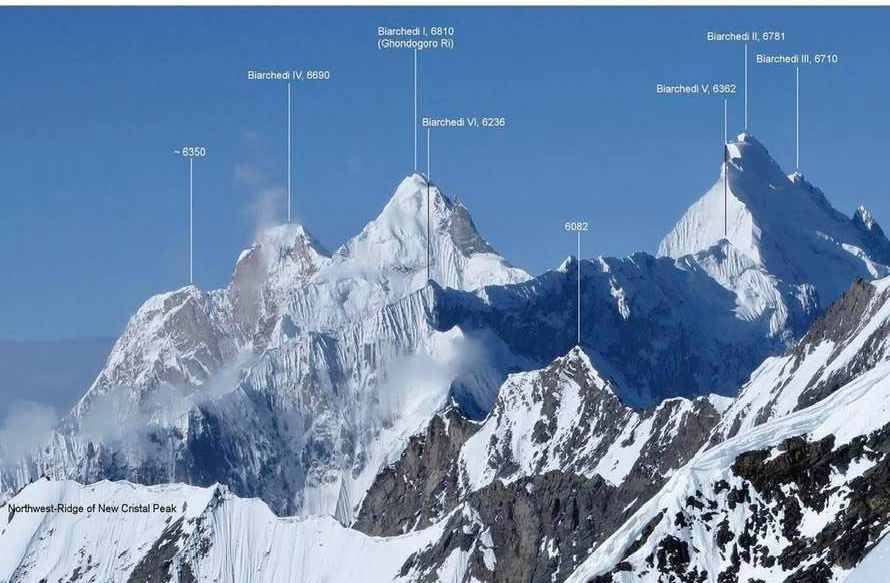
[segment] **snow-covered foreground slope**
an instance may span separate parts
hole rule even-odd
[[[0,533],[0,581],[22,583],[46,581],[100,581],[104,583],[138,581],[271,583],[337,581],[412,581],[410,569],[401,570],[411,554],[430,545],[442,533],[438,527],[404,536],[385,539],[370,537],[344,527],[331,518],[281,519],[259,500],[236,498],[223,486],[199,488],[182,485],[143,486],[122,482],[100,482],[87,486],[68,481],[37,481],[24,489],[5,505]],[[462,575],[457,565],[451,573],[458,581]]]
[[[853,568],[847,577],[841,580],[845,583],[873,583],[883,581],[887,576],[888,570],[890,570],[890,537],[885,536],[868,554],[860,564]]]
[[[890,507],[885,498],[890,485],[890,364],[887,351],[886,323],[890,310],[890,279],[869,284],[857,281],[786,358],[767,360],[727,412],[715,436],[735,435],[700,452],[670,478],[664,487],[593,553],[570,581],[805,581],[840,581],[890,528]]]

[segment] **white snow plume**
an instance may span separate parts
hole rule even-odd
[[[248,214],[254,218],[254,241],[267,229],[281,223],[286,214],[287,192],[285,188],[278,186],[270,186],[256,190],[252,193],[252,197],[247,207]]]
[[[460,329],[455,327],[445,332],[434,333],[416,353],[399,357],[385,365],[375,387],[375,398],[365,402],[365,408],[358,413],[360,420],[356,424],[374,438],[368,440],[364,454],[366,462],[358,473],[342,473],[337,515],[341,523],[349,525],[353,520],[353,511],[359,507],[373,480],[383,466],[395,462],[410,438],[426,427],[432,417],[449,404],[454,386],[464,380],[492,377],[491,384],[498,382],[480,343],[466,337]]]
[[[188,412],[195,407],[209,404],[220,397],[236,389],[243,373],[256,357],[247,352],[241,352],[233,362],[214,372],[200,385],[180,386],[164,382],[148,391],[141,392],[139,402],[134,404],[131,397],[137,392],[124,387],[116,387],[91,399],[88,407],[80,410],[79,421],[82,437],[88,440],[103,442],[123,442],[134,445],[149,438],[151,431],[156,428],[182,426],[186,425]]]
[[[466,336],[456,327],[447,332],[434,335],[428,350],[396,359],[383,371],[375,413],[386,424],[391,422],[394,414],[399,414],[408,419],[416,418],[425,424],[429,419],[429,413],[445,405],[454,383],[478,376],[493,373],[482,344]]]
[[[265,167],[263,162],[266,158],[263,146],[258,136],[254,132],[245,133],[245,142],[247,146],[246,161],[237,162],[234,166],[232,177],[233,183],[237,186],[243,186],[247,191],[249,199],[244,211],[254,222],[254,241],[265,230],[275,225],[282,223],[286,217],[287,201],[287,188],[277,180],[278,173],[274,173],[275,179],[270,179],[271,169]]]

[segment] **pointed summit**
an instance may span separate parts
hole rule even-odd
[[[734,169],[737,174],[754,173],[761,179],[780,184],[788,178],[772,157],[766,147],[752,135],[747,133],[738,134],[736,141],[727,144],[727,149],[731,166],[731,176]]]
[[[856,228],[861,232],[870,249],[871,249],[875,259],[886,265],[890,265],[890,245],[881,227],[868,209],[860,205],[853,214],[851,219]]]
[[[873,217],[870,212],[864,205],[861,205],[854,211],[853,220],[857,221],[870,230],[874,222]]]
[[[530,276],[522,270],[510,266],[479,233],[467,209],[444,195],[438,187],[418,173],[404,178],[377,218],[365,226],[361,233],[346,244],[336,254],[338,261],[363,263],[367,269],[385,274],[388,279],[406,279],[406,289],[420,289],[427,281],[427,266],[429,262],[430,277],[440,285],[460,289],[471,289],[487,285],[526,281]]]
[[[557,268],[556,271],[562,273],[567,273],[571,271],[575,271],[577,268],[577,264],[578,260],[575,256],[570,254],[563,260]]]
[[[264,229],[258,233],[254,245],[242,252],[236,263],[227,293],[233,309],[233,316],[245,340],[251,339],[263,322],[278,315],[283,307],[289,292],[303,285],[330,260],[328,252],[301,224],[287,223]]]
[[[821,305],[826,306],[837,297],[858,277],[870,279],[889,273],[883,263],[890,255],[886,238],[858,225],[855,217],[851,220],[834,209],[820,190],[805,180],[799,172],[787,175],[760,142],[748,134],[741,134],[736,141],[727,145],[729,160],[724,181],[723,168],[718,179],[708,192],[692,205],[660,244],[657,255],[677,258],[705,251],[726,238],[738,251],[746,255],[759,267],[787,284],[814,286]]]
[[[593,384],[598,385],[600,388],[609,389],[610,383],[596,368],[583,348],[579,345],[575,345],[563,356],[556,359],[553,364],[557,368],[564,371],[570,375],[579,378],[586,378]]]

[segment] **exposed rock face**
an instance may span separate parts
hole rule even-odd
[[[886,299],[887,293],[876,299],[877,291],[872,285],[859,278],[841,298],[830,307],[797,346],[798,350],[805,348],[811,350],[822,343],[832,343],[834,348],[826,364],[834,363],[839,357],[848,340],[854,337],[861,327],[873,317],[874,313]],[[865,340],[865,344],[858,350],[856,356],[841,368],[834,371],[826,377],[810,382],[800,395],[795,410],[803,409],[827,397],[844,385],[873,367],[882,356],[883,346],[890,324],[885,320]],[[800,360],[795,362],[799,366]]]
[[[454,409],[435,419],[424,434],[414,437],[398,461],[379,474],[365,499],[355,527],[374,535],[397,535],[445,521],[445,535],[433,548],[421,551],[407,564],[406,570],[432,576],[453,552],[465,553],[471,574],[480,581],[559,581],[568,576],[590,551],[661,487],[669,473],[687,461],[702,445],[721,414],[709,399],[673,399],[651,409],[637,410],[624,406],[612,390],[613,384],[599,375],[582,350],[576,349],[540,371],[512,375],[501,389],[491,415],[481,424],[466,420]],[[484,549],[491,548],[498,567],[487,569]],[[727,400],[713,399],[722,408]]]
[[[745,580],[829,583],[840,573],[855,567],[890,527],[890,503],[885,494],[890,488],[890,425],[835,448],[833,434],[813,442],[801,437],[790,438],[775,448],[746,452],[735,458],[729,478],[702,484],[672,519],[664,515],[660,520],[664,535],[646,539],[647,553],[637,554],[632,564],[625,562],[592,580],[598,583],[610,581],[657,581],[672,582],[709,581],[736,583]],[[705,544],[707,539],[694,536],[698,533],[715,533],[716,548]]]
[[[361,511],[353,527],[374,536],[399,534],[426,527],[458,505],[459,485],[458,455],[463,444],[479,427],[478,423],[470,421],[456,408],[452,407],[433,418],[425,432],[412,438],[396,464],[384,468],[378,475],[363,502]]]
[[[589,478],[561,472],[550,472],[509,483],[495,482],[468,495],[466,500],[445,522],[444,535],[430,548],[421,550],[409,559],[405,567],[420,573],[434,574],[453,552],[461,552],[467,555],[468,565],[465,577],[474,577],[480,581],[551,581],[564,579],[586,555],[582,550],[592,546],[619,525],[624,514],[621,510],[626,504],[622,492],[598,476]],[[492,549],[486,563],[486,549]]]
[[[856,564],[888,526],[885,491],[890,366],[885,342],[890,323],[890,279],[856,282],[795,345],[825,304],[853,279],[882,276],[890,244],[866,210],[847,220],[799,175],[785,176],[756,141],[746,136],[730,146],[731,226],[728,240],[719,236],[714,213],[723,196],[714,189],[694,205],[664,242],[658,258],[641,253],[622,259],[571,260],[536,279],[506,263],[477,232],[466,208],[449,200],[420,175],[405,180],[377,218],[332,255],[299,226],[272,228],[240,256],[228,288],[205,293],[191,287],[152,298],[136,313],[95,384],[43,449],[12,467],[0,467],[0,489],[7,495],[40,475],[94,482],[107,478],[151,484],[178,481],[209,486],[157,488],[100,482],[86,488],[64,481],[28,485],[17,500],[155,499],[163,493],[187,497],[191,508],[129,528],[116,517],[11,516],[0,537],[13,559],[0,555],[0,579],[198,581],[328,580],[497,582],[528,581],[827,581]],[[281,521],[271,513],[335,516]],[[582,298],[580,341],[576,335],[578,287]],[[786,230],[785,215],[804,217]],[[732,394],[749,378],[735,400],[713,394]],[[229,492],[263,499],[240,501]]]

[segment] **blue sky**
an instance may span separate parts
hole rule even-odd
[[[5,250],[0,339],[51,339],[118,335],[128,317],[147,296],[188,283],[187,168],[171,151],[186,142],[207,145],[210,155],[195,170],[195,281],[204,288],[224,286],[238,252],[251,241],[261,191],[283,187],[286,179],[285,91],[283,86],[246,82],[247,68],[320,67],[334,71],[332,82],[294,88],[294,203],[297,216],[331,250],[372,219],[413,163],[411,53],[376,50],[377,25],[451,25],[457,29],[454,52],[421,54],[421,115],[497,114],[508,117],[509,127],[501,132],[440,131],[433,134],[432,178],[467,204],[483,234],[511,261],[535,273],[554,267],[574,249],[574,240],[561,229],[565,219],[582,218],[593,224],[583,241],[585,255],[623,255],[639,250],[651,252],[680,215],[716,178],[722,154],[722,100],[716,97],[668,98],[654,94],[656,82],[743,82],[742,45],[705,43],[706,30],[785,30],[784,51],[832,51],[840,54],[840,65],[801,72],[801,167],[845,214],[864,201],[880,221],[890,223],[890,187],[882,174],[890,124],[885,107],[890,90],[886,66],[890,13],[887,9],[647,8],[237,9],[22,9],[0,8],[0,59],[4,79],[0,93],[0,242]],[[794,68],[750,65],[750,129],[790,172],[794,158]],[[741,96],[730,99],[730,134],[743,130]]]

